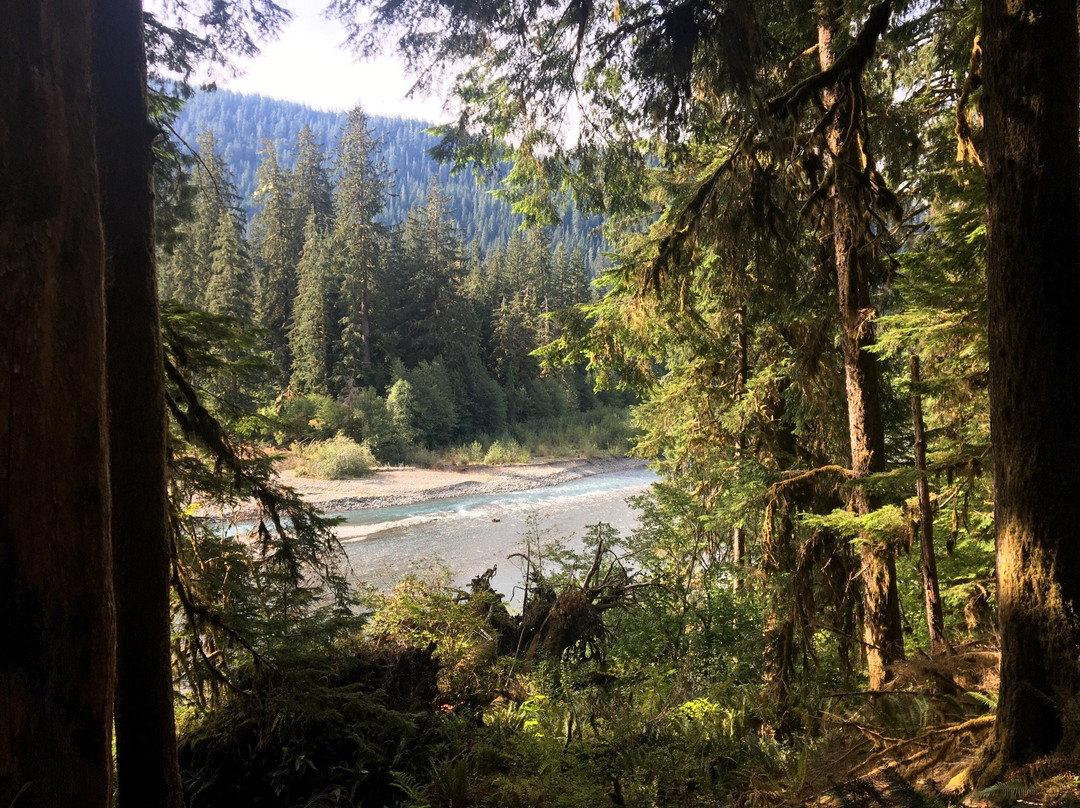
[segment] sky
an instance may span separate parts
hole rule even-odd
[[[237,67],[244,72],[240,77],[215,76],[217,87],[303,103],[324,110],[347,110],[359,102],[368,114],[414,118],[431,121],[445,119],[440,98],[404,99],[411,83],[397,59],[385,56],[375,60],[359,61],[341,46],[346,35],[339,21],[323,19],[322,12],[327,0],[287,0],[280,3],[292,12],[293,18],[276,41],[261,43],[261,54],[253,59],[238,60]]]

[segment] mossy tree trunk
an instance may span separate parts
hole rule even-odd
[[[0,297],[0,737],[0,805],[22,808],[103,808],[111,802],[111,736],[114,668],[106,402],[104,264],[89,78],[91,9],[90,0],[0,0]]]
[[[1054,750],[1076,755],[1080,748],[1080,621],[1076,612],[1080,591],[1080,250],[1080,153],[1078,149],[1080,94],[1076,0],[986,0],[983,9],[983,64],[988,233],[988,279],[991,429],[993,441],[1001,654],[1001,685],[996,727],[997,772]]]
[[[102,197],[101,215],[106,245],[107,354],[112,511],[113,577],[117,617],[116,759],[119,806],[182,806],[173,712],[169,604],[171,561],[166,488],[166,425],[163,365],[155,270],[152,171],[153,131],[148,120],[141,0],[97,0],[94,22],[93,63],[98,163]]]
[[[856,482],[851,495],[851,506],[858,516],[869,514],[875,506],[870,493],[858,480],[885,469],[885,444],[880,395],[880,373],[876,356],[867,350],[875,341],[869,277],[869,254],[863,218],[860,210],[857,171],[862,162],[857,127],[862,115],[857,103],[860,76],[850,74],[822,94],[829,118],[825,135],[834,176],[830,198],[832,242],[838,293],[840,336],[845,372],[851,463]],[[904,649],[893,549],[867,535],[862,537],[859,545],[863,601],[863,632],[871,689],[879,689],[887,678],[887,665],[903,657]],[[833,66],[836,59],[833,44],[839,8],[834,2],[827,7],[818,28],[819,63],[823,72]]]

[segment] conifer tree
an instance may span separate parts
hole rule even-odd
[[[289,333],[289,344],[293,359],[291,384],[298,392],[328,394],[330,390],[336,348],[338,319],[336,305],[338,286],[335,282],[328,243],[328,236],[319,229],[317,215],[313,210],[307,218],[303,251],[297,268],[298,280],[298,293],[293,306],[293,321]]]
[[[322,147],[316,140],[309,126],[305,125],[298,133],[294,150],[295,156],[295,165],[292,175],[291,198],[295,216],[293,224],[293,237],[296,244],[302,245],[306,241],[307,219],[313,212],[316,226],[321,232],[326,232],[334,216],[331,181],[326,165],[326,157]]]
[[[205,309],[212,313],[230,316],[243,325],[250,325],[253,311],[253,292],[252,273],[244,245],[235,220],[229,211],[221,210],[219,216],[210,265],[210,278],[205,291]]]
[[[242,233],[244,223],[231,173],[222,156],[218,153],[215,136],[208,130],[199,135],[199,153],[193,177],[194,193],[191,219],[178,228],[182,238],[177,248],[163,265],[161,272],[161,285],[163,293],[186,305],[204,309],[208,306],[207,291],[214,273],[212,265],[222,215],[234,216],[235,226]]]
[[[279,165],[272,141],[264,141],[263,147],[264,159],[257,173],[254,203],[260,207],[252,222],[252,235],[258,266],[258,297],[255,304],[258,323],[268,331],[272,355],[283,379],[288,379],[291,366],[291,357],[288,346],[288,329],[291,321],[293,301],[297,293],[296,264],[299,259],[299,245],[292,237],[292,223],[295,218],[290,177]]]
[[[384,210],[386,196],[390,187],[390,175],[379,155],[379,145],[364,110],[358,105],[349,112],[338,144],[336,166],[339,178],[334,194],[335,219],[334,244],[342,278],[341,363],[338,373],[344,383],[355,381],[370,383],[373,371],[372,346],[372,307],[378,284],[386,232],[377,220]]]
[[[464,268],[460,233],[450,213],[449,200],[436,184],[429,192],[424,205],[411,211],[402,230],[393,265],[394,294],[399,299],[395,315],[397,322],[397,354],[409,365],[415,366],[422,360],[431,361],[441,356],[448,362],[463,361],[476,350],[475,327],[471,310],[463,295]]]

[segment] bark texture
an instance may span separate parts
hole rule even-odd
[[[1001,654],[1001,681],[996,744],[998,771],[1055,750],[1070,754],[1080,751],[1080,621],[1076,612],[1080,589],[1080,360],[1080,154],[1078,150],[1080,95],[1076,0],[986,0],[983,9],[983,63],[988,232],[988,278],[991,426],[993,439]]]
[[[858,75],[852,73],[822,94],[830,118],[825,134],[833,172],[833,185],[830,199],[832,222],[831,232],[837,281],[841,343],[844,363],[852,471],[857,479],[885,470],[885,445],[880,396],[880,375],[876,356],[867,350],[875,341],[869,279],[867,236],[861,211],[858,167],[862,164],[856,127],[862,116],[858,106],[860,90]],[[859,551],[863,592],[863,632],[871,689],[879,689],[887,679],[887,665],[903,657],[904,649],[893,549],[864,535]],[[828,10],[819,26],[819,62],[823,72],[831,70],[837,60],[833,45],[836,15],[835,9]],[[856,515],[866,515],[875,508],[869,490],[855,482],[851,504]]]
[[[919,358],[912,354],[909,359],[910,376],[913,389],[911,400],[914,440],[915,467],[919,475],[916,486],[919,515],[918,519],[921,569],[923,581],[924,601],[932,655],[949,651],[944,625],[943,610],[936,567],[933,521],[933,510],[927,478],[925,426],[923,416],[921,396],[918,391],[921,379]]]
[[[22,808],[101,808],[111,801],[111,735],[114,669],[105,383],[103,254],[89,84],[90,3],[86,0],[0,0],[0,255],[0,805]]]
[[[164,377],[155,269],[152,176],[152,130],[148,120],[141,0],[96,0],[93,56],[98,162],[102,194],[101,215],[107,251],[106,272],[107,352],[112,508],[113,575],[117,616],[116,766],[120,806],[179,806],[183,804],[176,750],[170,653],[169,593],[171,562],[167,515]]]

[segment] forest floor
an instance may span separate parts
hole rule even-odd
[[[646,466],[645,460],[615,457],[583,459],[537,459],[527,463],[498,466],[469,466],[458,469],[431,469],[412,467],[384,467],[367,476],[355,479],[327,480],[299,476],[291,470],[280,470],[279,482],[294,489],[308,502],[327,512],[401,506],[430,500],[454,497],[512,492],[551,486],[594,475],[619,472]]]

